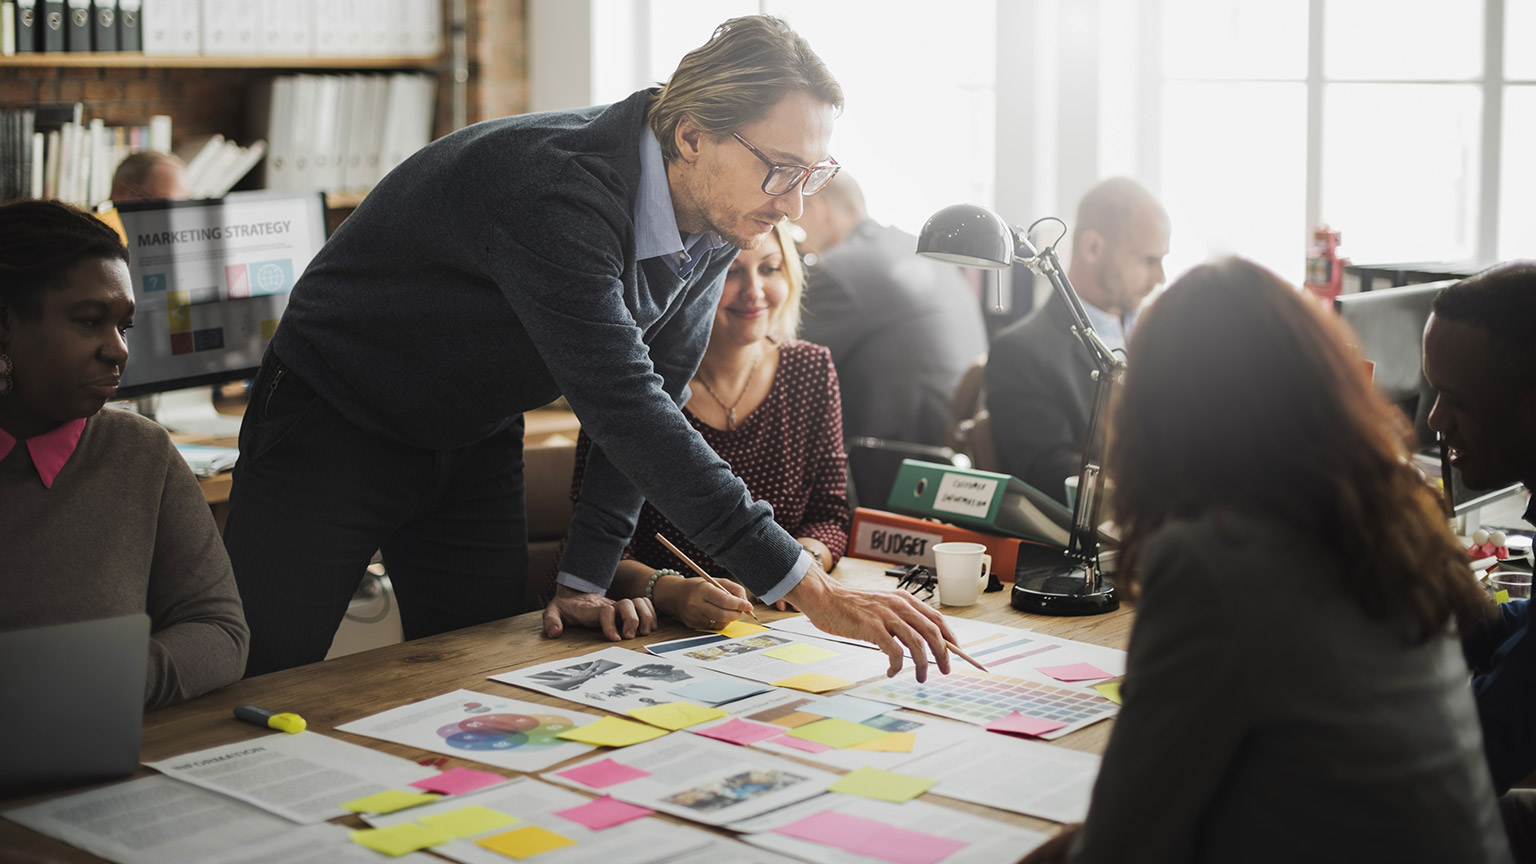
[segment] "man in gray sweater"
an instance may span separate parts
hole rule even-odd
[[[565,395],[594,443],[544,630],[557,637],[567,624],[601,628],[610,640],[644,635],[655,623],[648,599],[609,601],[604,595],[645,498],[765,602],[787,599],[825,629],[879,644],[899,669],[904,647],[923,678],[929,653],[948,672],[943,618],[902,593],[852,591],[830,580],[693,430],[679,409],[706,344],[725,272],[739,247],[755,246],[836,173],[828,145],[842,90],[805,41],[777,19],[755,16],[729,20],[683,61],[667,84],[610,106],[505,118],[468,127],[427,146],[386,177],[328,242],[298,283],[255,385],[243,430],[225,537],[253,636],[247,675],[321,660],[369,556],[381,549],[399,597],[407,639],[521,613],[527,568],[521,449],[521,413]]]

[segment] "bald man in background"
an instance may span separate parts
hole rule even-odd
[[[985,347],[985,330],[977,300],[958,267],[917,257],[915,236],[870,219],[860,186],[844,170],[817,196],[806,198],[803,216],[796,223],[807,235],[800,248],[807,253],[807,282],[800,338],[829,348],[841,385],[844,434],[942,446],[949,422],[950,396],[966,368]]]
[[[1094,393],[1092,357],[1070,331],[1071,317],[1066,303],[1054,292],[1042,307],[998,335],[991,346],[985,378],[986,398],[996,450],[1004,471],[1065,503],[1064,479],[1079,473]],[[1162,262],[1168,251],[1171,230],[1167,212],[1147,190],[1131,179],[1119,177],[1100,182],[1081,199],[1075,221],[1068,277],[1083,302],[1090,323],[1111,350],[1124,348],[1143,301],[1165,278]]]
[[[155,151],[142,151],[126,157],[115,170],[111,190],[111,200],[115,203],[155,200],[185,200],[190,198],[191,190],[187,165],[176,155]]]

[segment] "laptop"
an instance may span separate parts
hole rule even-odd
[[[149,650],[150,616],[139,613],[119,617],[0,633],[0,714],[6,732],[0,736],[0,794],[30,793],[57,786],[125,776],[137,770]]]

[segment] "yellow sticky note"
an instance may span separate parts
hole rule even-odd
[[[397,857],[414,851],[448,842],[454,838],[445,832],[413,823],[405,823],[387,828],[351,831],[350,838],[353,842],[383,854]]]
[[[789,728],[794,728],[825,719],[822,715],[811,714],[806,712],[796,711],[780,717],[768,720],[767,722]]]
[[[897,752],[908,753],[912,752],[915,746],[915,733],[909,732],[898,732],[888,734],[872,740],[853,745],[846,749],[883,752]]]
[[[1122,704],[1120,693],[1121,682],[1112,682],[1098,685],[1093,688],[1105,698],[1117,704]]]
[[[1494,598],[1497,604],[1502,604],[1510,602],[1510,598],[1507,590],[1501,589],[1495,593]]]
[[[390,790],[340,804],[345,809],[360,813],[383,814],[432,802],[443,796],[431,793],[414,793],[397,790]]]
[[[803,673],[770,683],[774,685],[814,693],[820,693],[852,686],[854,682],[833,676],[816,673]]]
[[[472,805],[430,816],[420,817],[417,821],[423,825],[452,835],[459,838],[467,838],[499,828],[510,826],[519,823],[520,819],[492,809],[477,805]]]
[[[261,337],[263,341],[270,341],[274,335],[280,319],[265,319],[260,322]]]
[[[477,845],[492,851],[520,860],[525,860],[543,853],[574,845],[576,841],[564,836],[537,826],[529,826],[476,841]]]
[[[761,625],[741,620],[737,620],[730,623],[717,632],[729,638],[735,638],[767,631],[769,628]]]
[[[827,718],[795,728],[786,734],[794,737],[812,741],[836,748],[845,748],[884,737],[890,734],[887,730],[879,729],[838,718]]]
[[[683,701],[655,705],[628,710],[627,715],[667,730],[679,730],[693,725],[727,716],[727,712],[716,708],[706,707]]]
[[[830,791],[899,803],[904,802],[921,794],[939,781],[867,767],[863,767],[844,775],[840,780],[828,787]]]
[[[183,290],[176,290],[166,292],[169,332],[173,333],[192,332],[191,313],[191,296],[189,291]]]
[[[791,643],[775,649],[763,652],[763,656],[772,657],[776,659],[799,664],[810,663],[836,658],[838,654],[834,651],[818,646],[802,643]]]
[[[557,737],[599,746],[618,747],[628,746],[657,738],[668,733],[651,726],[611,716],[606,716],[595,722],[559,733]]]

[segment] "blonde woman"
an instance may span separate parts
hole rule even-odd
[[[727,273],[706,352],[689,385],[691,395],[683,411],[688,421],[743,481],[754,498],[772,504],[776,522],[798,540],[824,570],[831,570],[846,550],[850,521],[847,501],[840,401],[837,377],[827,348],[797,340],[803,275],[794,243],[781,222],[766,243],[740,252]],[[732,581],[723,581],[735,594],[714,588],[702,579],[687,579],[688,567],[654,538],[658,531],[713,576],[729,575],[648,502],[642,509],[631,546],[626,550],[608,594],[611,599],[627,598],[700,629],[718,629],[750,609],[745,590]],[[583,436],[579,442],[571,497],[578,498],[591,443]]]

